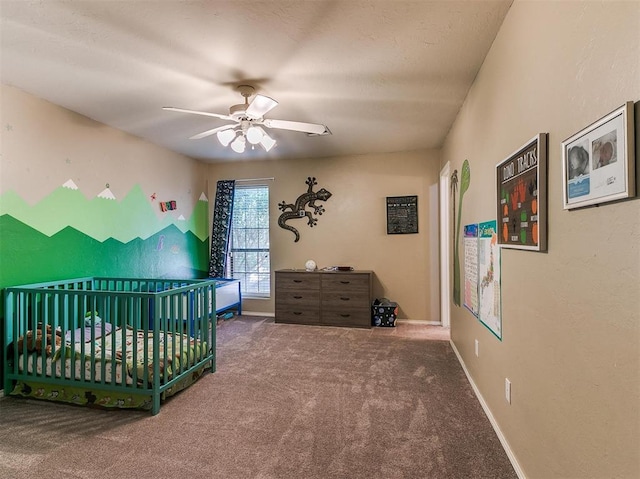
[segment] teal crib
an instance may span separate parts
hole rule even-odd
[[[159,411],[162,400],[191,385],[207,371],[216,372],[216,307],[215,302],[216,280],[113,278],[91,277],[5,288],[4,293],[5,306],[4,385],[5,394],[71,403],[109,407],[150,409],[155,416]]]

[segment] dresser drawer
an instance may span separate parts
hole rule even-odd
[[[322,289],[324,292],[337,291],[362,292],[368,295],[370,294],[370,275],[366,274],[340,273],[330,273],[321,276]]]
[[[302,290],[307,291],[311,290],[320,291],[320,279],[318,274],[308,273],[310,274],[290,272],[276,272],[276,291],[289,290]]]
[[[353,308],[344,310],[330,309],[323,309],[321,315],[321,323],[325,325],[336,326],[344,326],[370,328],[371,326],[371,319],[370,308]]]
[[[370,306],[370,296],[368,291],[354,291],[345,289],[344,291],[323,291],[321,305],[322,309],[330,308],[338,310],[343,309],[363,308],[368,309]]]
[[[294,308],[284,308],[280,309],[276,308],[276,314],[275,323],[315,324],[320,324],[320,314],[318,309]]]
[[[276,300],[276,307],[281,306],[294,306],[319,309],[320,301],[320,291],[300,290],[282,290],[278,292]]]

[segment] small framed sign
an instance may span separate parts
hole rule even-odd
[[[418,196],[396,196],[386,198],[387,212],[387,234],[405,234],[418,233]]]
[[[496,166],[496,185],[498,232],[498,244],[503,247],[539,251],[547,251],[547,133],[540,133],[533,138]]]
[[[564,209],[571,209],[635,196],[635,172],[634,113],[633,102],[626,102],[624,105],[562,142]]]

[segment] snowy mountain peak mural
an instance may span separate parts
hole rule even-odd
[[[98,194],[97,197],[100,198],[106,199],[115,200],[116,198],[108,187],[106,187],[103,191]]]
[[[189,230],[200,240],[208,239],[208,202],[197,201],[190,217],[181,214],[183,220],[169,214],[159,215],[155,208],[139,185],[135,185],[122,200],[118,200],[108,187],[92,199],[87,199],[72,180],[68,180],[35,205],[30,205],[14,192],[10,191],[0,195],[0,214],[7,214],[47,236],[52,236],[67,227],[71,227],[98,241],[105,241],[110,238],[126,243],[136,238],[146,239],[172,224],[185,234]]]
[[[78,187],[72,179],[68,179],[62,186],[65,188],[67,188],[73,190],[78,190]]]

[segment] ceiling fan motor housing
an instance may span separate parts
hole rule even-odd
[[[246,114],[247,104],[238,104],[234,105],[229,108],[230,116],[239,119],[246,116]]]
[[[254,86],[248,85],[238,85],[237,90],[243,97],[247,98],[254,94],[255,90]]]
[[[249,105],[248,100],[249,97],[254,94],[255,90],[254,86],[246,85],[239,85],[236,90],[243,96],[245,100],[245,104],[239,104],[231,106],[229,110],[231,116],[239,120],[246,117],[246,111]]]

